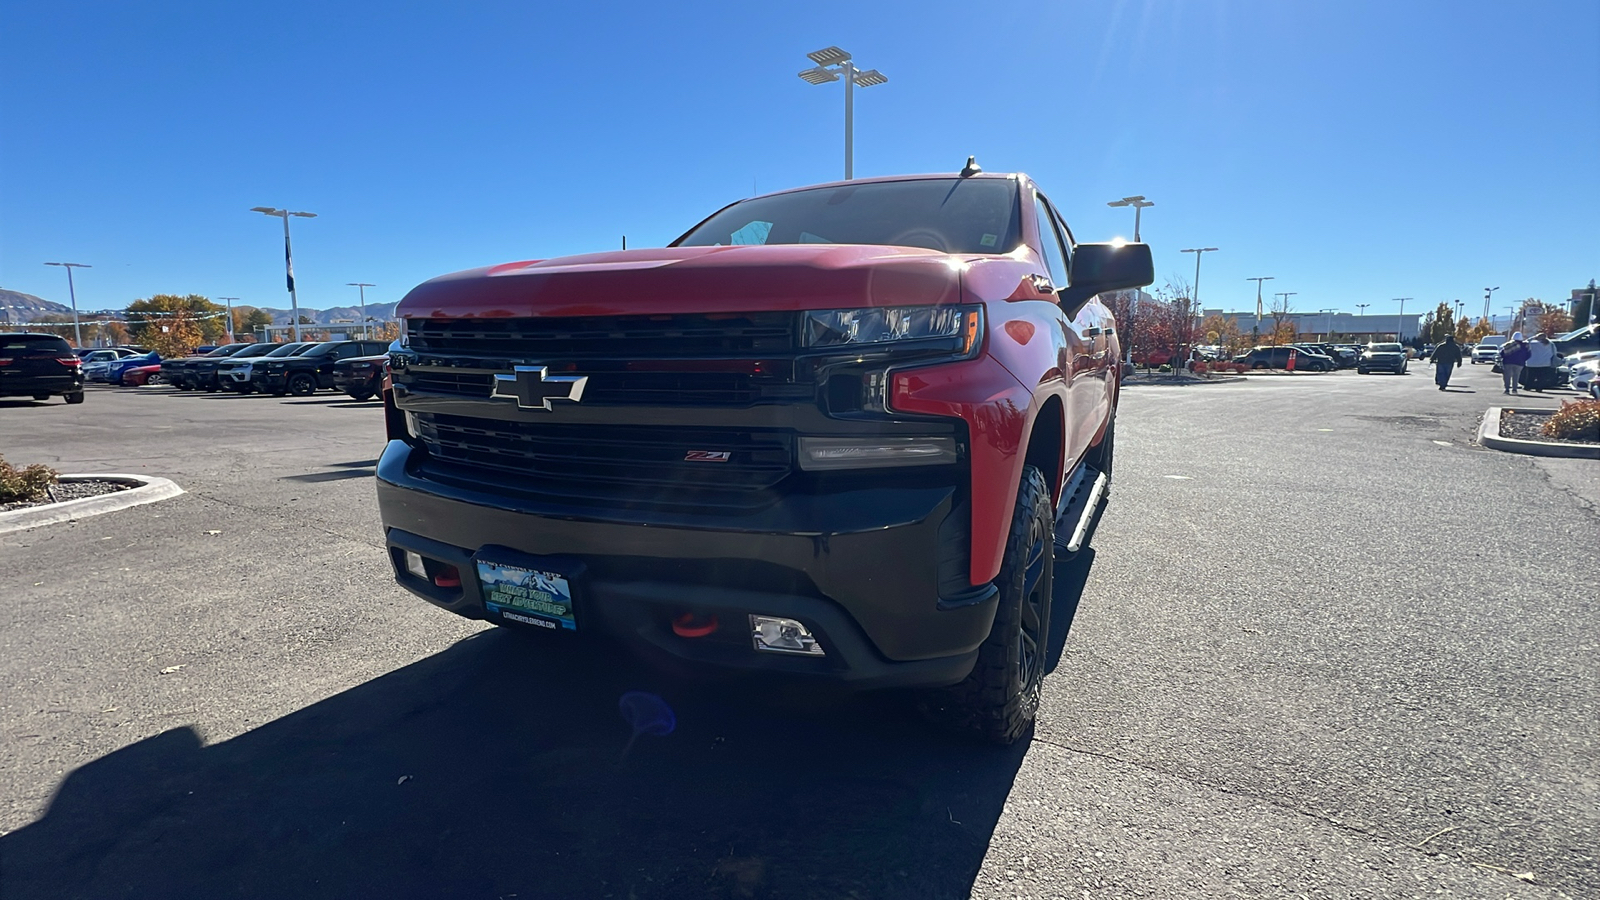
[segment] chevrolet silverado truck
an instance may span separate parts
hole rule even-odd
[[[391,385],[384,393],[388,441],[377,466],[377,493],[394,575],[404,588],[460,616],[543,630],[548,641],[610,637],[603,645],[713,669],[819,679],[860,688],[928,688],[924,708],[950,723],[1002,744],[1019,738],[1035,718],[1046,661],[1054,560],[1080,550],[1109,487],[1121,372],[1115,321],[1097,295],[1152,282],[1152,257],[1146,244],[1076,243],[1058,212],[1025,174],[983,174],[972,162],[959,174],[863,179],[784,191],[729,204],[662,249],[639,249],[497,265],[436,278],[413,289],[398,306],[404,334],[390,355]]]

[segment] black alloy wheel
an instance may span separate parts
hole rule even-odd
[[[1040,701],[1047,651],[1053,584],[1054,523],[1050,489],[1038,467],[1025,466],[999,574],[994,583],[998,589],[998,604],[991,632],[979,649],[975,667],[964,681],[939,693],[928,705],[928,712],[935,718],[996,744],[1009,745],[1026,733],[1036,717]]]
[[[298,372],[291,375],[287,383],[287,391],[296,396],[309,396],[313,394],[318,386],[315,376],[307,372]]]

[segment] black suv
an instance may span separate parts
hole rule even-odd
[[[40,401],[59,394],[70,404],[83,403],[84,395],[81,362],[67,341],[55,335],[38,333],[0,333],[0,396],[27,396]]]
[[[180,390],[190,390],[199,386],[192,378],[198,364],[207,360],[215,361],[229,357],[242,351],[252,345],[248,343],[234,343],[213,349],[209,352],[181,358],[161,360],[160,373],[165,381]],[[214,372],[214,366],[210,369]]]
[[[1297,347],[1284,346],[1256,347],[1246,353],[1234,358],[1233,362],[1247,366],[1253,369],[1287,369],[1292,350],[1295,354],[1295,369],[1302,371],[1330,371],[1334,366],[1332,360],[1326,355],[1309,353]]]
[[[278,396],[286,395],[309,396],[318,389],[334,387],[334,363],[343,359],[381,354],[387,351],[388,341],[345,340],[324,342],[292,356],[267,360],[252,367],[251,382],[255,389]]]

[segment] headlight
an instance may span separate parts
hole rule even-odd
[[[391,349],[410,349],[409,324],[409,319],[402,317],[398,319],[400,335],[391,345]]]
[[[807,347],[838,347],[922,340],[950,339],[959,342],[957,348],[963,356],[976,352],[981,334],[981,306],[929,306],[924,307],[889,307],[812,311],[805,314],[804,341]]]

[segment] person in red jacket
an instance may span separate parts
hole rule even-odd
[[[1433,353],[1432,361],[1436,368],[1436,383],[1440,391],[1445,391],[1453,370],[1461,365],[1462,355],[1460,348],[1453,336],[1447,335],[1444,342],[1437,347]]]

